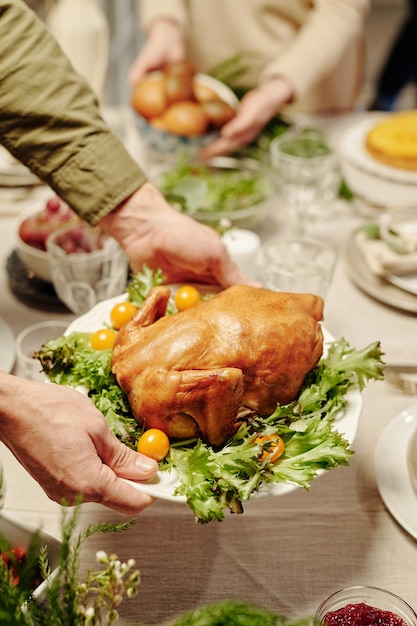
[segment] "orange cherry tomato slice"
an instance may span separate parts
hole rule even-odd
[[[199,291],[194,287],[190,285],[184,285],[178,289],[175,295],[174,300],[178,311],[183,311],[192,307],[196,305],[201,301],[201,297]]]
[[[137,451],[157,461],[161,461],[168,454],[170,446],[170,442],[168,437],[165,432],[155,428],[152,428],[145,431],[140,437],[137,444]]]
[[[91,336],[90,341],[91,348],[95,350],[101,350],[110,349],[113,347],[115,340],[117,336],[117,332],[113,329],[109,328],[104,328],[97,331]]]
[[[114,329],[119,330],[126,323],[131,320],[138,311],[138,307],[129,301],[124,301],[115,305],[112,309],[110,313],[110,320],[112,325]]]
[[[261,455],[261,460],[262,462],[269,458],[270,463],[275,463],[282,455],[284,451],[284,442],[282,438],[277,434],[272,434],[270,435],[265,435],[259,436],[255,439],[255,443],[261,445],[263,449]]]

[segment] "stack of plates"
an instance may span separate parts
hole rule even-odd
[[[0,317],[0,343],[1,347],[0,356],[0,370],[7,372],[11,372],[14,365],[15,359],[15,340],[14,335],[11,329],[5,321]]]
[[[340,164],[343,176],[347,184],[358,199],[371,208],[383,210],[392,209],[401,209],[415,207],[417,213],[417,172],[410,171],[394,168],[379,162],[368,153],[365,143],[368,132],[380,121],[390,113],[369,113],[364,119],[348,128],[343,135],[339,145],[340,153]]]
[[[0,186],[11,187],[32,186],[40,183],[39,179],[25,166],[14,158],[4,147],[0,146]]]

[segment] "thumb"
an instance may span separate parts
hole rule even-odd
[[[120,441],[110,432],[103,443],[101,450],[98,447],[96,441],[97,452],[104,463],[110,467],[117,476],[133,480],[146,480],[152,477],[158,470],[158,462],[143,454],[136,452]]]

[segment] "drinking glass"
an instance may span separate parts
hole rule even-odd
[[[267,288],[277,291],[315,294],[323,298],[326,296],[332,277],[337,256],[335,251],[332,247],[321,241],[309,238],[277,238],[272,239],[264,244],[261,250],[260,268],[262,284]]]
[[[277,190],[277,194],[289,216],[295,233],[304,234],[309,221],[325,220],[332,215],[340,182],[340,176],[338,172],[336,156],[319,132],[300,129],[286,132],[272,140],[270,146],[270,157],[273,181]]]
[[[128,259],[124,252],[115,239],[104,234],[100,234],[100,247],[87,251],[68,252],[63,246],[62,241],[70,235],[70,229],[61,229],[49,236],[46,243],[53,284],[59,299],[68,306],[71,311],[77,314],[82,314],[90,310],[94,305],[103,300],[122,294],[126,288],[128,273]],[[78,231],[74,238],[79,236]]]

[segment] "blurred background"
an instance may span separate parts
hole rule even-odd
[[[107,18],[110,30],[110,42],[107,77],[104,100],[107,105],[122,105],[129,103],[129,92],[126,79],[129,67],[143,41],[140,32],[139,23],[138,0],[96,0]],[[372,100],[375,89],[375,81],[384,62],[389,49],[399,29],[407,9],[407,0],[373,0],[366,32],[366,59],[363,89],[358,105],[360,107],[367,108]],[[397,108],[407,108],[414,107],[416,103],[415,87],[411,86],[405,88],[402,94]],[[43,18],[54,4],[56,0],[27,0],[28,4]]]

